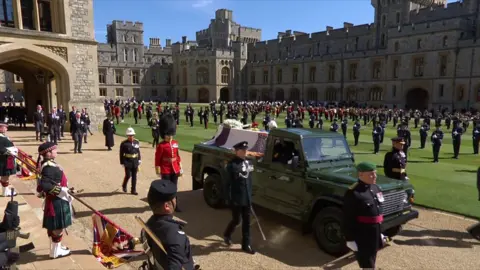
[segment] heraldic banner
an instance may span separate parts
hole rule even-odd
[[[134,250],[135,244],[135,238],[126,232],[99,212],[97,212],[92,215],[93,225],[93,237],[94,241],[92,251],[93,255],[106,267],[110,269],[118,267],[125,263],[132,258],[144,254],[144,252]]]
[[[17,164],[19,167],[19,169],[17,173],[17,177],[22,180],[32,180],[37,179],[37,175],[32,171],[32,168],[36,168],[37,166],[36,162],[32,159],[32,157],[23,151],[19,149],[18,154]]]

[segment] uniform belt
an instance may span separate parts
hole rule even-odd
[[[163,158],[163,161],[172,161],[172,162],[177,160],[175,159],[177,158]]]
[[[403,168],[392,168],[392,172],[400,173],[404,173],[407,171]]]
[[[358,215],[357,220],[359,223],[370,224],[379,224],[383,222],[383,215],[378,215],[380,216],[359,216]]]
[[[124,154],[124,157],[129,158],[137,158],[138,156],[138,154]]]

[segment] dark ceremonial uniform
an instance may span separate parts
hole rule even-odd
[[[38,141],[40,138],[40,141],[43,141],[43,135],[44,119],[44,115],[43,111],[38,111],[38,110],[34,113],[33,118],[35,128],[36,140]]]
[[[438,159],[441,146],[444,135],[443,131],[440,130],[440,129],[436,129],[438,130],[433,131],[431,137],[432,146],[433,154],[433,162],[438,163],[439,159]]]
[[[63,109],[59,109],[58,108],[57,113],[60,117],[60,136],[63,137],[64,137],[64,131],[65,127],[66,119],[67,116],[65,111]]]
[[[342,133],[346,139],[347,127],[347,121],[346,119],[342,121],[341,125]]]
[[[140,144],[138,140],[134,139],[131,141],[127,139],[122,142],[120,146],[120,164],[124,166],[125,172],[124,181],[123,179],[122,188],[124,192],[127,192],[127,188],[128,180],[132,177],[131,186],[131,194],[137,195],[136,189],[137,177],[138,168],[141,162]]]
[[[242,222],[242,249],[248,253],[253,254],[255,253],[250,246],[250,223],[252,184],[252,173],[254,169],[249,161],[238,157],[236,157],[226,165],[226,172],[227,178],[225,182],[225,187],[226,201],[230,204],[232,213],[232,219],[228,225],[224,233],[224,240],[229,246],[231,243],[231,238],[236,226]],[[233,146],[234,150],[248,149],[248,142],[244,141]]]
[[[382,207],[384,200],[383,194],[378,186],[374,184],[370,185],[358,180],[358,182],[352,185],[346,193],[344,197],[344,204],[343,208],[344,216],[344,235],[347,242],[355,242],[358,249],[355,255],[360,268],[375,268],[377,250],[384,246],[381,234],[381,223],[383,222]],[[360,172],[360,166],[362,163],[357,167]]]
[[[374,129],[372,132],[373,141],[374,145],[374,154],[378,154],[380,147],[381,135],[383,131],[381,126],[378,124]]]
[[[354,143],[355,146],[359,145],[358,144],[360,133],[361,125],[359,121],[356,121],[356,122],[353,127]]]
[[[174,220],[172,214],[162,215],[154,214],[149,219],[146,224],[149,228],[162,244],[167,254],[161,250],[149,235],[146,236],[148,244],[151,249],[153,259],[149,263],[152,269],[178,269],[191,270],[195,269],[190,243],[188,237],[182,228],[187,224]],[[155,180],[151,184],[147,198],[150,207],[160,203],[171,201],[176,197],[177,187],[169,181]]]
[[[456,126],[452,128],[452,141],[453,145],[454,157],[452,158],[458,159],[458,157],[460,150],[461,142],[461,138],[463,134],[464,131],[462,127],[458,124]]]
[[[114,135],[116,132],[116,128],[113,119],[108,118],[104,120],[102,130],[105,137],[105,145],[108,149],[109,151],[114,145]]]
[[[158,119],[154,118],[152,118],[149,123],[150,128],[151,126],[153,142],[152,143],[152,147],[156,147],[159,143],[160,133],[160,122]]]
[[[406,124],[408,123],[403,123],[404,128],[397,130],[397,136],[403,138],[405,142],[403,149],[404,152],[406,156],[406,160],[408,160],[408,152],[409,148],[411,145],[411,132],[407,129],[406,129],[408,125]]]
[[[0,176],[6,176],[15,175],[16,173],[16,166],[15,157],[8,152],[7,148],[14,147],[14,145],[6,135],[0,133]],[[9,183],[3,183],[1,184],[6,184],[7,187]]]
[[[58,144],[58,140],[60,137],[60,116],[56,113],[52,113],[48,115],[47,120],[47,124],[49,131],[50,136],[50,140],[56,144]]]
[[[336,124],[336,120],[333,120],[335,121],[331,124],[330,129],[330,131],[335,132],[337,132],[339,127],[337,123]]]
[[[405,153],[401,150],[395,148],[391,148],[393,150],[385,154],[384,161],[384,172],[386,176],[392,178],[400,180],[406,180],[407,175],[406,172],[406,166],[407,162]],[[403,142],[404,144],[403,138],[398,137],[392,139],[392,142]]]
[[[480,133],[480,126],[477,125],[477,126],[473,128],[472,134],[473,148],[473,153],[476,155],[478,155],[479,151]]]
[[[87,132],[87,128],[85,123],[83,120],[75,118],[74,122],[71,123],[72,131],[72,137],[74,141],[74,153],[82,153],[82,140],[85,132],[86,133]]]
[[[426,123],[424,123],[420,128],[419,132],[420,134],[420,138],[421,144],[420,148],[423,149],[425,148],[426,140],[428,136],[428,131],[430,130],[430,126]]]

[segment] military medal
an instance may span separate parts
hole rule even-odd
[[[376,194],[377,198],[379,202],[384,202],[385,200],[382,193],[380,192]]]

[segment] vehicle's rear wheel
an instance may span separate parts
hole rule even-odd
[[[313,233],[315,239],[319,247],[327,253],[336,256],[340,256],[346,254],[348,250],[342,233],[343,213],[341,209],[337,207],[327,207],[320,210],[316,215],[312,225]]]
[[[204,199],[207,204],[211,207],[217,209],[222,208],[225,206],[223,193],[223,187],[220,175],[218,174],[208,174],[204,181],[203,190]]]
[[[400,233],[402,229],[402,226],[400,225],[398,226],[396,226],[388,229],[383,232],[384,235],[388,237],[392,238]]]

